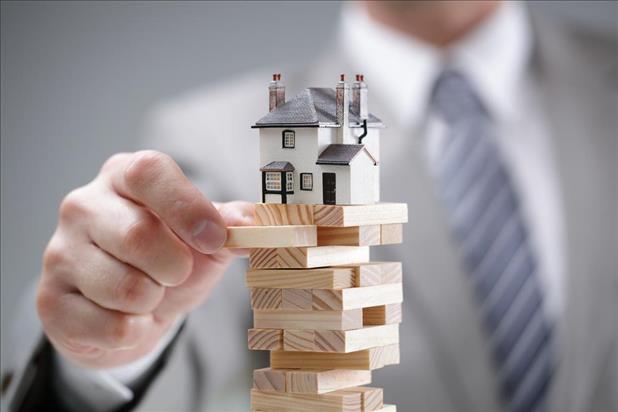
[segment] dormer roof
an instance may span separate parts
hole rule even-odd
[[[257,121],[253,128],[280,127],[339,127],[336,115],[336,99],[335,90],[331,88],[308,88],[303,91],[290,100],[279,106]],[[360,121],[358,113],[352,110],[352,105],[350,105],[349,120],[349,126],[355,128],[362,127],[362,121]],[[367,126],[371,128],[380,128],[384,126],[381,120],[372,114],[368,115]]]
[[[319,155],[316,164],[321,165],[349,165],[354,158],[359,154],[364,151],[369,157],[373,161],[374,165],[378,165],[375,159],[369,152],[363,144],[329,144]]]

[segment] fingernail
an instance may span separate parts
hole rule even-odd
[[[203,253],[211,253],[216,251],[222,247],[226,239],[226,229],[210,220],[204,220],[196,225],[192,233],[194,243],[198,250]]]

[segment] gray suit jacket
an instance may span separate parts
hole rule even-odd
[[[558,161],[562,200],[565,208],[568,258],[566,313],[556,327],[560,345],[560,362],[551,390],[551,411],[609,411],[618,409],[617,306],[618,299],[617,238],[617,176],[618,150],[616,44],[600,37],[535,20],[536,50],[531,70],[541,86]],[[385,402],[397,404],[400,411],[501,411],[495,377],[474,297],[450,241],[445,219],[424,164],[422,143],[411,138],[412,131],[398,128],[391,114],[383,111],[379,90],[372,89],[368,104],[390,126],[382,134],[382,200],[409,203],[410,223],[405,226],[404,244],[371,252],[374,259],[404,261],[404,320],[401,326],[401,363],[375,372],[373,384],[384,388]],[[198,91],[159,108],[154,116],[147,146],[167,152],[175,157],[211,199],[259,201],[257,133],[248,127],[267,111],[266,87],[269,70]],[[250,353],[246,346],[246,330],[251,324],[248,295],[243,279],[244,261],[232,268],[204,306],[192,314],[163,371],[155,377],[138,408],[142,410],[248,410],[251,369],[266,366],[268,358]],[[332,85],[339,72],[356,72],[346,60],[345,52],[335,47],[316,59],[314,65],[284,74],[290,97],[306,86]],[[405,173],[397,166],[406,163]]]

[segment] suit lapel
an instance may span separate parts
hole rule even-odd
[[[577,39],[567,37],[571,34],[545,24],[535,24],[538,40],[538,47],[535,61],[542,84],[558,166],[565,214],[567,275],[566,307],[564,318],[557,326],[559,361],[552,394],[553,409],[558,411],[585,410],[597,377],[594,372],[602,369],[603,355],[609,348],[616,309],[613,279],[616,275],[616,238],[616,142],[615,86],[608,81],[609,67],[599,64],[604,56],[593,56],[595,43],[578,45]]]

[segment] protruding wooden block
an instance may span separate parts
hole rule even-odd
[[[266,288],[252,288],[250,293],[251,297],[251,308],[261,310],[270,309],[280,309],[282,305],[282,289]]]
[[[286,392],[286,371],[282,370],[267,368],[253,370],[253,388],[263,391],[267,391]]]
[[[282,294],[282,303],[281,308],[284,310],[303,310],[308,311],[312,310],[312,289],[280,289]]]
[[[249,226],[227,227],[227,239],[224,247],[231,248],[268,248],[291,247],[302,247],[317,246],[317,227],[312,225],[303,225],[291,226]]]
[[[249,261],[251,269],[261,268],[265,269],[286,268],[309,268],[338,265],[351,264],[366,262],[369,260],[369,247],[339,246],[325,246],[323,247],[293,248],[257,249],[251,252]]]
[[[283,331],[279,329],[261,329],[253,328],[248,330],[248,348],[251,350],[283,350]]]
[[[316,311],[256,310],[254,312],[254,327],[258,328],[285,329],[323,329],[333,331],[341,331],[362,328],[362,309],[355,309],[347,311]]]
[[[399,333],[398,324],[390,324],[392,325],[369,326],[357,329],[345,330],[313,330],[313,347],[308,343],[300,350],[308,352],[330,352],[347,353],[380,346],[395,344],[399,342]],[[295,325],[290,323],[290,328],[284,332],[283,339],[286,350],[294,350],[295,345],[288,343],[290,336],[295,336],[298,332],[291,328]],[[309,337],[309,333],[303,336]]]
[[[339,227],[318,227],[317,236],[318,245],[321,246],[335,245],[348,246],[364,246],[381,245],[381,229],[380,225],[369,225],[367,226]]]
[[[320,289],[341,289],[355,286],[355,269],[346,267],[326,267],[328,268],[305,269],[252,269],[246,272],[246,283],[247,287],[279,288]]]
[[[363,308],[363,322],[364,326],[373,325],[380,325],[401,323],[402,319],[402,310],[401,303],[396,303],[392,304],[378,306]]]
[[[336,290],[332,290],[322,289],[313,291],[313,310],[345,310],[361,308],[402,302],[403,298],[402,283],[389,284]]]
[[[361,205],[314,205],[313,210],[313,216],[314,224],[318,226],[327,226],[344,227],[383,224],[406,223],[408,219],[407,204],[401,203],[377,203],[379,204]]]
[[[378,410],[372,411],[375,412],[397,412],[397,410],[396,405],[390,404],[384,404],[382,408]]]
[[[398,283],[402,283],[402,266],[401,262],[368,262],[358,265],[345,265],[345,267],[352,267],[355,271],[355,286],[359,287],[368,286],[372,286],[381,284]]]
[[[298,225],[313,225],[313,206],[305,204],[269,204],[259,203],[255,205],[255,219],[256,225],[265,226]]]
[[[360,411],[361,405],[361,393],[336,391],[324,394],[298,394],[274,392],[264,392],[253,389],[251,391],[251,410],[274,411],[305,412],[313,412],[317,411],[326,412],[355,412]]]
[[[383,408],[383,388],[359,387],[350,388],[342,389],[344,391],[352,393],[361,393],[361,411],[374,411]]]
[[[391,244],[397,244],[402,243],[403,239],[403,228],[402,224],[386,224],[381,226],[381,233],[380,237],[382,245]]]
[[[286,392],[293,393],[321,394],[355,386],[371,383],[371,371],[367,370],[325,370],[321,371],[301,370],[290,370],[285,373],[286,379]],[[361,403],[363,400],[363,392],[361,392]]]
[[[272,368],[303,369],[327,369],[374,370],[389,365],[399,364],[400,359],[399,344],[393,344],[384,346],[376,347],[348,353],[308,352],[298,352],[291,349],[286,349],[286,351],[271,351],[270,356],[270,363]],[[284,331],[287,333],[292,331]]]

